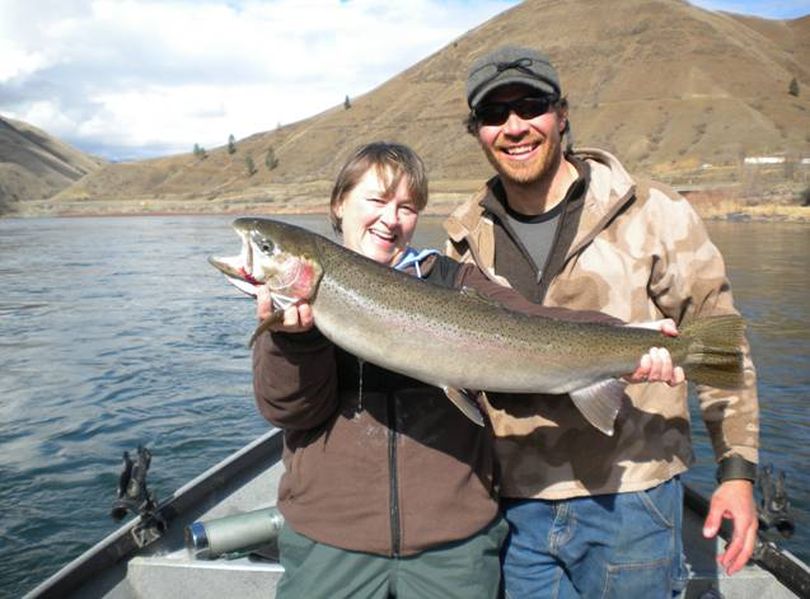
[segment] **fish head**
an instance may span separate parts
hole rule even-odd
[[[323,270],[317,258],[316,235],[301,228],[270,219],[252,218],[240,218],[233,222],[233,227],[243,242],[239,255],[228,257],[209,257],[209,262],[224,274],[233,285],[249,295],[256,296],[260,286],[267,286],[277,306],[288,305],[300,300],[313,300]]]

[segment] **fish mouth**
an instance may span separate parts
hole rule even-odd
[[[253,249],[249,240],[249,231],[234,226],[242,241],[242,247],[239,255],[227,257],[208,256],[208,262],[225,275],[229,282],[246,294],[253,296],[257,296],[257,288],[262,286],[264,282],[258,279],[252,274],[253,266]]]
[[[258,294],[258,289],[264,284],[246,270],[242,265],[234,262],[234,258],[225,258],[209,257],[207,261],[225,275],[229,283],[247,295],[255,298]]]
[[[217,269],[228,277],[233,278],[258,286],[264,284],[257,279],[245,268],[244,264],[240,262],[242,256],[234,257],[220,257],[208,256],[208,262]]]

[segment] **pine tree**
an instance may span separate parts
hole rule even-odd
[[[800,93],[799,85],[797,79],[793,77],[789,85],[789,94],[793,96],[798,97]]]
[[[268,148],[267,153],[265,157],[265,164],[268,170],[273,171],[278,165],[278,159],[275,155],[274,150],[272,146]]]
[[[351,103],[348,95],[345,96],[344,105],[344,109],[347,110],[351,108]]]
[[[245,158],[245,163],[248,174],[250,176],[254,175],[257,171],[253,158],[248,154]]]
[[[228,152],[229,154],[233,154],[237,151],[236,150],[235,138],[233,134],[231,134],[228,139]]]

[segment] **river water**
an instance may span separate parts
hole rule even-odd
[[[235,254],[240,243],[229,226],[231,216],[0,220],[0,515],[0,597],[19,596],[119,526],[109,518],[123,452],[146,444],[153,453],[150,486],[161,498],[267,429],[269,425],[257,415],[252,399],[249,350],[245,345],[254,326],[253,304],[224,281],[204,260],[208,254]],[[708,223],[713,238],[726,257],[737,303],[749,322],[749,335],[759,372],[762,419],[762,460],[786,471],[798,533],[784,545],[805,559],[810,559],[810,414],[810,320],[807,257],[810,253],[810,228],[802,224]],[[687,478],[702,490],[710,490],[713,468],[707,438],[695,412],[698,463]],[[441,244],[440,219],[424,217],[416,243],[427,246]],[[287,218],[325,234],[329,230],[323,215]]]

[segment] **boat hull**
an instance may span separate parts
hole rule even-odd
[[[191,523],[269,507],[275,497],[283,468],[281,456],[283,442],[281,431],[273,430],[259,438],[187,484],[160,505],[160,512],[168,522],[168,528],[162,537],[145,547],[139,547],[133,532],[140,522],[137,518],[126,524],[34,589],[26,597],[133,599],[143,597],[157,598],[186,596],[204,599],[228,596],[263,599],[272,598],[283,570],[277,561],[249,556],[211,560],[196,559],[185,545],[184,531]],[[804,593],[792,591],[770,572],[753,562],[731,578],[719,569],[715,558],[724,544],[723,540],[705,540],[701,533],[704,517],[701,513],[699,494],[687,488],[683,527],[684,543],[690,577],[684,596],[688,599],[701,597],[712,588],[726,597],[760,599],[788,599]],[[789,565],[785,560],[794,562],[794,571],[800,584],[810,581],[810,569],[787,551],[776,549],[778,563]]]

